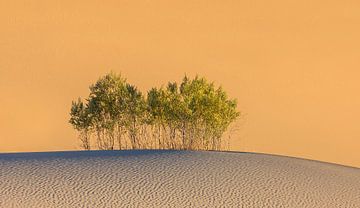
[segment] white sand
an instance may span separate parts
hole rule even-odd
[[[250,153],[207,152],[175,151],[112,151],[28,153],[0,154],[0,207],[42,207],[46,208],[55,207],[293,207],[327,207],[360,207],[360,169],[320,162],[287,157]]]

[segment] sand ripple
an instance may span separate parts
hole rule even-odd
[[[35,207],[39,208],[64,207],[290,207],[294,208],[319,207],[360,207],[360,169],[320,162],[286,157],[249,153],[203,152],[179,151],[161,151],[147,150],[145,151],[111,151],[32,153],[0,154],[0,207]]]

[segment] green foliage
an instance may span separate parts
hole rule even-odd
[[[220,87],[216,88],[214,84],[203,78],[196,76],[193,80],[185,76],[179,86],[176,82],[169,82],[166,87],[154,88],[148,91],[146,99],[134,85],[129,84],[119,75],[111,73],[99,79],[95,84],[90,86],[90,94],[85,105],[80,99],[72,104],[69,123],[83,135],[95,134],[97,139],[97,145],[99,149],[114,149],[116,139],[120,150],[124,140],[126,149],[128,141],[132,148],[159,148],[182,149],[221,149],[221,139],[228,126],[241,115],[237,110],[237,104],[236,100],[228,98],[226,92]]]
[[[79,97],[78,101],[73,101],[72,103],[69,123],[72,124],[75,129],[80,132],[79,138],[81,142],[81,146],[86,150],[90,150],[90,136],[89,134],[91,130],[91,118],[89,113],[88,106],[84,105],[84,104]]]
[[[226,130],[230,123],[234,121],[240,114],[236,109],[237,105],[236,100],[228,100],[226,93],[220,87],[216,89],[214,83],[210,83],[204,78],[194,77],[196,78],[190,81],[186,76],[181,84],[180,92],[186,107],[189,113],[183,112],[188,123],[186,132],[192,132],[187,137],[189,148],[206,149],[220,149],[221,137]]]
[[[126,80],[119,75],[113,74],[115,73],[110,73],[99,79],[95,84],[90,86],[90,94],[88,100],[88,110],[90,114],[91,120],[90,126],[95,129],[97,136],[97,144],[100,149],[113,149],[115,142],[115,136],[119,137],[121,135],[114,135],[117,134],[121,134],[121,132],[117,132],[115,131],[119,125],[123,125],[124,121],[125,121],[124,117],[125,112],[127,109],[125,100],[126,94],[127,96]]]
[[[138,139],[139,131],[141,127],[146,121],[147,109],[146,102],[142,94],[135,86],[127,84],[126,87],[126,94],[124,98],[125,100],[125,117],[126,121],[124,122],[125,124],[126,129],[128,130],[130,139],[131,145],[133,149],[138,148],[139,144]]]
[[[79,97],[78,101],[73,101],[72,103],[70,115],[71,117],[69,121],[69,123],[73,125],[76,130],[81,130],[86,128],[89,126],[90,118],[89,120],[87,109]]]

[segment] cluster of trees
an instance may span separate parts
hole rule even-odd
[[[213,83],[209,83],[205,78],[196,77],[192,80],[185,76],[180,84],[170,81],[166,87],[150,89],[145,97],[135,86],[128,83],[121,75],[110,73],[100,78],[95,84],[90,86],[90,94],[84,101],[80,98],[72,103],[69,122],[79,133],[82,148],[89,150],[95,145],[98,149],[107,150],[120,149],[175,149],[218,150],[222,148],[222,138],[229,125],[237,119],[240,114],[237,110],[237,101],[229,98],[221,87],[216,88]]]

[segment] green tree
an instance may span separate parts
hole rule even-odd
[[[186,147],[192,149],[221,149],[221,137],[226,130],[230,123],[234,121],[240,114],[236,109],[237,105],[236,100],[231,100],[227,98],[227,94],[220,87],[216,89],[214,83],[210,83],[204,78],[200,78],[197,76],[192,80],[190,80],[186,77],[184,77],[180,90],[185,105],[188,109],[188,113],[186,119],[187,121],[184,129],[188,132],[187,137],[188,137]]]
[[[140,147],[140,131],[144,124],[146,124],[147,118],[147,109],[146,102],[143,95],[142,94],[135,86],[128,84],[126,86],[126,95],[124,103],[125,103],[125,126],[127,129],[129,136],[132,148],[135,149]]]
[[[126,80],[119,75],[113,74],[115,73],[110,73],[100,78],[95,84],[90,87],[90,94],[88,100],[89,104],[89,110],[91,117],[92,125],[96,132],[97,136],[97,144],[99,149],[103,149],[110,150],[114,149],[115,142],[115,138],[117,138],[119,145],[120,150],[121,148],[121,138],[124,133],[123,129],[125,121],[125,116],[124,116],[126,109],[124,98],[124,95],[126,95]]]
[[[78,101],[73,101],[72,104],[70,114],[70,118],[69,123],[72,124],[75,129],[80,132],[79,137],[79,138],[81,142],[81,147],[85,149],[86,150],[90,150],[91,148],[90,138],[91,134],[91,119],[89,115],[88,106],[87,106],[82,102],[80,98],[79,97]]]
[[[164,134],[165,116],[165,110],[164,106],[166,101],[165,92],[162,88],[158,89],[156,88],[152,88],[149,92],[148,90],[147,99],[147,110],[149,114],[149,118],[148,123],[151,127],[151,129],[153,133],[152,135],[155,139],[155,147],[162,148],[164,148],[164,144],[163,146],[164,140]]]
[[[70,113],[70,122],[76,130],[80,132],[79,136],[83,149],[90,149],[90,139],[93,134],[97,138],[96,142],[99,149],[111,150],[115,148],[115,141],[117,141],[119,149],[127,148],[128,141],[132,149],[143,148],[190,149],[218,150],[222,148],[222,138],[231,123],[241,115],[237,110],[237,102],[233,99],[229,99],[225,91],[220,87],[215,87],[214,83],[208,81],[204,78],[196,76],[193,80],[185,76],[180,84],[176,82],[169,82],[166,87],[154,88],[148,91],[146,99],[135,85],[127,84],[126,80],[119,75],[110,73],[98,79],[96,83],[90,86],[90,93],[85,103],[80,100],[73,102]]]

